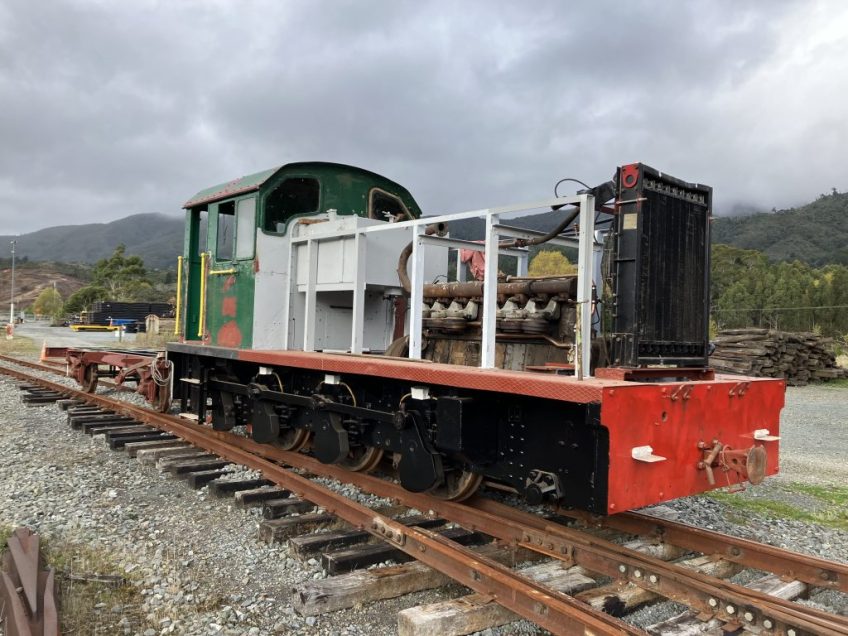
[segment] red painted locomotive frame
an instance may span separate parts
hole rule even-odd
[[[601,424],[609,430],[609,463],[607,513],[610,514],[748,481],[743,457],[756,448],[766,462],[757,478],[778,473],[779,415],[784,403],[785,384],[780,380],[717,375],[714,379],[670,382],[641,382],[596,378],[580,380],[568,376],[468,367],[366,355],[333,354],[277,350],[242,350],[171,343],[169,349],[180,352],[248,362],[259,365],[306,369],[346,375],[347,382],[356,382],[351,376],[386,377],[415,385],[438,386],[529,396],[574,403],[600,403]],[[721,448],[706,466],[704,462],[717,443]],[[742,459],[740,471],[733,468]]]

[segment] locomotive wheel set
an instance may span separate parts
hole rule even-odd
[[[755,483],[777,472],[779,424],[784,392],[783,381],[715,375],[708,366],[710,188],[677,180],[640,163],[622,166],[612,181],[579,193],[531,204],[425,218],[407,189],[372,172],[338,164],[303,163],[284,166],[204,190],[187,202],[185,253],[179,260],[177,330],[181,338],[160,355],[68,350],[69,372],[92,391],[100,374],[137,382],[137,390],[164,411],[172,398],[181,415],[222,431],[245,425],[255,441],[312,453],[320,462],[370,472],[390,459],[404,488],[459,501],[472,495],[483,482],[521,494],[534,504],[547,500],[605,515],[747,481]],[[540,244],[579,248],[577,276],[528,277],[528,247]],[[501,224],[502,218],[548,209],[553,229],[546,234]],[[482,243],[449,237],[452,223],[482,218],[486,230]],[[464,281],[462,264],[476,252],[479,280]],[[447,281],[450,250],[456,250],[458,281]]]

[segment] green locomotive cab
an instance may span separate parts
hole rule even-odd
[[[235,348],[282,348],[292,324],[283,325],[281,296],[292,271],[291,235],[293,227],[354,217],[378,223],[411,220],[420,216],[420,208],[406,188],[373,172],[347,165],[322,162],[303,162],[288,164],[243,177],[202,190],[184,204],[187,218],[182,272],[186,280],[181,300],[184,339]],[[336,329],[342,321],[336,316],[329,327]],[[329,282],[343,287],[344,279]],[[345,263],[340,259],[335,265],[342,269]],[[324,290],[344,293],[344,288]]]

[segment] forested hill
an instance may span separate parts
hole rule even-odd
[[[762,251],[773,261],[800,260],[815,266],[836,263],[848,265],[848,193],[833,193],[801,207],[737,217],[715,217],[712,228],[712,243]],[[16,255],[35,261],[79,262],[92,263],[109,256],[117,245],[124,244],[128,255],[140,255],[148,267],[162,269],[172,267],[182,250],[183,236],[183,217],[154,214],[138,214],[109,223],[53,227],[14,237],[0,235],[0,259],[9,257],[9,242],[13,237],[17,240]],[[508,220],[508,224],[544,231],[552,229],[569,210],[560,211]],[[484,227],[482,221],[475,219],[451,224],[451,234],[458,238],[482,238]]]
[[[712,226],[712,244],[725,244],[763,252],[773,261],[799,260],[817,266],[832,263],[848,265],[848,193],[835,192],[830,195],[823,195],[815,201],[801,207],[769,213],[760,213],[742,217],[716,217]]]
[[[147,267],[156,269],[175,268],[177,256],[183,252],[183,233],[184,220],[182,216],[168,216],[160,214],[137,214],[108,223],[56,226],[17,236],[0,236],[0,258],[8,258],[10,254],[10,239],[16,239],[16,257],[25,257],[33,261],[41,261],[94,263],[99,260],[110,256],[119,244],[125,245],[127,255],[140,255]]]

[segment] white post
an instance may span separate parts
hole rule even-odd
[[[529,253],[525,252],[517,257],[517,277],[524,277],[528,276],[528,269]]]
[[[413,249],[411,257],[412,263],[411,276],[409,314],[409,359],[421,359],[423,318],[422,313],[423,306],[424,246],[419,243],[424,230],[423,225],[417,224],[412,227],[412,241]]]
[[[14,326],[15,322],[14,309],[15,287],[15,250],[16,240],[12,240],[11,242],[11,280],[10,303],[10,324]]]
[[[295,230],[290,228],[288,238],[288,266],[284,272],[282,284],[283,304],[281,317],[282,329],[282,350],[290,350],[290,330],[292,294],[297,293],[297,267],[296,250],[300,248],[291,240]]]
[[[499,254],[498,245],[498,235],[495,227],[499,222],[499,216],[495,214],[489,214],[486,219],[485,250],[485,265],[483,286],[482,319],[481,368],[495,368],[496,340],[495,336],[496,330],[498,259]]]
[[[456,247],[456,280],[459,282],[466,282],[465,268],[461,258],[461,249]]]
[[[580,197],[579,230],[578,275],[576,337],[575,375],[578,380],[591,376],[591,344],[592,322],[592,290],[594,267],[594,196],[583,193]]]
[[[364,330],[364,314],[366,281],[365,280],[365,262],[366,236],[360,232],[356,232],[354,240],[354,255],[355,259],[353,277],[353,290],[351,336],[351,344],[350,351],[354,354],[361,354],[363,350]]]
[[[304,316],[304,351],[315,351],[315,329],[317,286],[318,252],[319,246],[318,241],[310,238],[307,242],[307,254],[308,270],[305,307]]]

